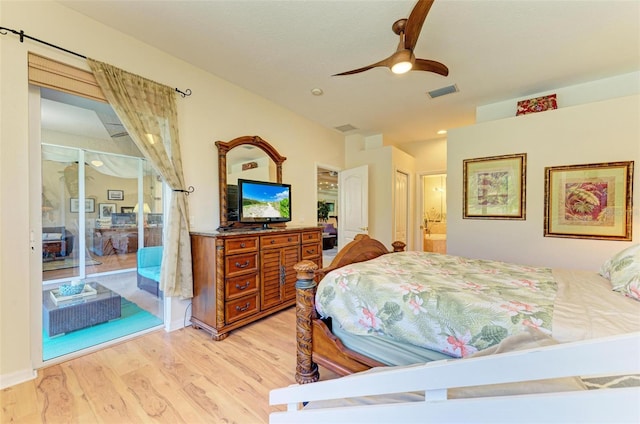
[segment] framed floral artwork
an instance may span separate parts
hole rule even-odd
[[[632,232],[633,161],[550,167],[545,167],[545,201],[544,236],[556,237],[596,239],[630,241]]]
[[[463,160],[463,218],[484,219],[503,219],[524,220],[526,216],[525,209],[526,169],[526,153]]]

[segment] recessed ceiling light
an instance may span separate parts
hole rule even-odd
[[[315,96],[319,96],[323,95],[323,90],[319,88],[313,88],[311,91],[311,93]]]
[[[447,134],[447,130],[443,130],[445,129],[437,131],[438,136],[439,135],[442,135]]]

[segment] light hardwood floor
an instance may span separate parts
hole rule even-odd
[[[287,386],[294,383],[295,361],[295,308],[291,308],[232,332],[228,338],[219,342],[212,341],[206,332],[189,327],[169,333],[160,330],[76,359],[39,370],[37,379],[5,389],[0,392],[0,423],[140,423],[154,422],[179,423],[268,423],[268,413],[285,408],[268,406],[268,396],[271,389]],[[321,368],[321,380],[330,379],[338,376]]]

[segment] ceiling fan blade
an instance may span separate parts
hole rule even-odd
[[[435,73],[439,74],[443,76],[448,76],[449,71],[447,67],[442,63],[430,60],[422,59],[416,59],[414,66],[413,65],[412,71],[426,71]]]
[[[435,0],[418,0],[407,20],[405,30],[404,44],[406,49],[413,50],[415,47],[423,25],[427,15],[434,1]]]
[[[391,57],[389,57],[385,59],[373,64],[360,68],[340,73],[332,75],[337,76],[350,75],[363,72],[371,69],[376,67],[387,66],[385,67],[390,67],[391,60],[390,62]]]

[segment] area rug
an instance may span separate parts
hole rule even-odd
[[[61,335],[52,337],[48,337],[43,329],[43,360],[45,361],[90,347],[160,325],[163,321],[156,316],[141,308],[134,303],[122,298],[121,301],[121,317],[117,319],[90,327],[74,331]]]
[[[72,258],[65,258],[63,259],[43,262],[43,271],[48,271],[78,267],[79,265],[79,260]],[[90,258],[86,258],[86,266],[99,265],[102,263]]]

